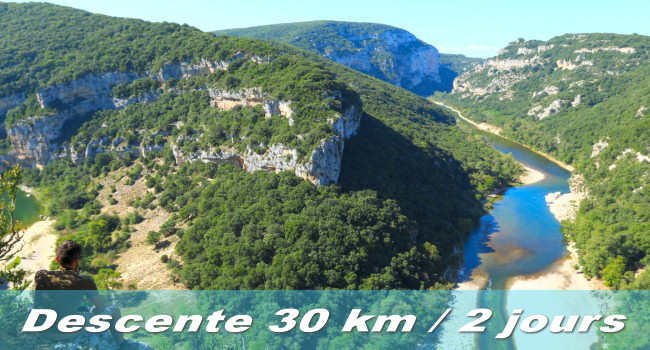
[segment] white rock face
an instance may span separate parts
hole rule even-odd
[[[534,56],[533,58],[527,59],[512,59],[510,58],[502,60],[498,60],[490,59],[486,60],[483,64],[485,66],[493,67],[500,71],[507,70],[514,68],[523,68],[527,66],[532,66],[541,64],[542,62],[539,56]]]
[[[394,85],[409,89],[413,88],[425,81],[429,80],[437,82],[441,81],[439,74],[439,54],[436,48],[421,41],[409,32],[399,29],[390,29],[379,34],[357,35],[350,33],[341,33],[345,38],[351,41],[358,47],[358,51],[340,50],[326,42],[318,43],[316,49],[329,59],[336,62],[389,82]],[[376,61],[372,58],[374,53],[388,53],[385,59]]]
[[[575,107],[581,104],[582,102],[582,96],[580,95],[576,95],[576,96],[572,102],[571,101],[571,106]]]
[[[262,93],[260,88],[246,88],[235,92],[216,89],[208,89],[212,99],[211,106],[223,110],[229,110],[236,106],[246,107],[251,106],[261,105],[265,113],[265,117],[269,118],[274,115],[278,115],[289,118],[289,126],[294,125],[294,121],[292,117],[293,111],[290,107],[291,101],[275,100],[266,98]]]
[[[608,147],[608,141],[606,140],[599,140],[598,142],[594,144],[592,149],[592,153],[590,157],[592,158],[600,154],[604,149]]]
[[[198,161],[218,163],[230,162],[251,172],[257,170],[271,171],[278,172],[288,170],[316,185],[329,185],[337,182],[340,174],[341,163],[346,139],[355,134],[359,126],[361,117],[361,106],[351,105],[343,114],[334,119],[332,125],[336,135],[321,141],[320,145],[314,150],[306,162],[300,161],[297,150],[288,147],[281,144],[270,145],[264,154],[259,154],[250,149],[242,153],[235,148],[222,148],[218,150],[201,150],[192,154],[183,154],[176,145],[171,146],[178,165],[185,162]]]
[[[536,52],[536,50],[524,47],[520,47],[519,49],[518,47],[517,54],[520,54],[525,55],[530,54]]]
[[[593,61],[587,60],[580,62],[580,64],[576,64],[571,61],[563,60],[559,60],[555,62],[557,63],[558,68],[565,70],[573,70],[578,68],[582,66],[593,66]],[[578,61],[580,60],[575,60]]]
[[[0,97],[0,116],[4,115],[7,111],[14,108],[24,101],[25,100],[25,96],[24,92],[19,94],[13,95],[12,96]]]
[[[643,161],[650,163],[650,156],[646,155],[641,154],[643,153],[637,152],[636,157],[639,162],[645,162]]]
[[[228,63],[221,61],[217,62],[213,61],[209,61],[202,58],[197,62],[182,62],[179,64],[169,64],[164,66],[157,75],[158,80],[164,82],[171,78],[180,79],[186,79],[193,76],[210,74],[218,70],[226,70]]]
[[[372,64],[370,62],[370,56],[367,51],[358,51],[354,53],[348,54],[338,54],[332,50],[328,50],[326,53],[326,57],[346,66],[362,72],[371,72],[372,68]],[[390,70],[394,68],[391,62],[384,62],[385,65],[390,67]]]
[[[543,65],[544,61],[538,56],[534,56],[526,59],[514,59],[510,58],[504,59],[489,59],[462,74],[454,80],[452,93],[468,91],[473,95],[480,96],[497,92],[507,91],[515,84],[527,78],[527,75],[516,70],[529,66]],[[473,75],[486,69],[488,76],[494,76],[486,86],[475,86],[470,80]]]
[[[550,45],[544,45],[537,47],[537,52],[540,53],[541,53],[547,50],[551,49],[556,46],[552,44]]]
[[[123,139],[112,140],[104,139],[90,141],[82,152],[75,152],[75,144],[64,150],[56,141],[62,134],[64,124],[70,120],[84,117],[97,110],[123,108],[131,103],[154,101],[157,97],[154,92],[128,99],[118,99],[110,96],[114,85],[148,76],[164,80],[171,78],[182,79],[201,74],[207,74],[217,69],[223,69],[225,63],[199,60],[195,63],[186,62],[166,66],[154,75],[140,75],[116,72],[84,77],[67,84],[59,84],[37,91],[37,99],[43,108],[57,105],[58,113],[41,117],[32,117],[12,125],[7,131],[12,144],[11,153],[1,159],[16,162],[25,167],[41,167],[56,158],[69,157],[75,164],[99,153],[110,151],[121,155],[131,152],[143,155],[164,149],[164,144],[146,144],[124,146]],[[240,152],[233,148],[226,148],[218,150],[202,150],[192,155],[183,155],[175,144],[171,144],[178,163],[189,161],[231,162],[250,171],[258,170],[277,171],[289,170],[317,185],[333,184],[338,181],[345,140],[355,134],[359,126],[362,112],[361,105],[350,105],[344,112],[331,120],[335,135],[321,141],[308,158],[299,160],[297,151],[281,144],[269,145],[266,153],[260,155],[251,150]],[[294,123],[290,101],[279,101],[266,98],[258,87],[231,92],[209,88],[213,108],[229,109],[237,105],[246,106],[262,105],[267,117],[278,115],[288,118],[290,126]],[[16,105],[21,102],[20,98],[6,99],[5,106]],[[264,59],[256,58],[263,63]]]
[[[489,93],[493,93],[503,91],[509,91],[511,86],[523,80],[527,77],[522,74],[506,72],[501,74],[492,80],[484,87],[478,87],[474,86],[468,81],[464,79],[467,75],[468,71],[453,81],[454,88],[452,92],[454,93],[468,91],[473,95],[481,96]]]
[[[545,93],[549,95],[554,95],[559,93],[559,89],[555,86],[551,86],[553,85],[545,87],[542,91],[537,92],[533,92],[533,97],[539,96]]]
[[[542,110],[542,106],[536,106],[527,112],[527,115],[531,116],[535,116]]]
[[[544,45],[534,48],[518,47],[517,54],[527,55],[528,54],[537,53],[541,53],[549,49],[551,49],[556,45]]]
[[[249,89],[242,89],[236,92],[214,89],[208,89],[211,99],[212,97],[211,106],[217,108],[224,110],[229,110],[236,106],[248,107],[262,104],[264,99],[261,92],[258,88],[253,88]]]
[[[573,70],[577,68],[579,66],[570,61],[564,60],[557,60],[556,63],[558,67],[559,68],[565,70]]]
[[[646,162],[650,163],[650,155],[644,155],[644,154],[640,152],[636,152],[634,155],[634,151],[630,148],[626,148],[621,154],[617,156],[616,161],[617,161],[623,158],[628,154],[632,153],[638,162]],[[612,163],[609,167],[609,171],[615,169],[617,165],[616,163]]]
[[[580,80],[570,83],[569,87],[570,89],[576,86],[580,86],[579,87],[583,86],[584,82],[584,80]]]
[[[650,163],[650,156],[642,154],[641,152],[636,152],[635,157],[637,160],[637,161],[641,162],[645,161]],[[627,154],[635,152],[630,148],[626,149],[620,154],[622,155],[617,156],[617,160],[622,158],[626,156]]]
[[[61,136],[63,127],[66,121],[87,116],[91,112],[102,109],[109,109],[122,108],[133,102],[145,102],[156,99],[156,95],[147,94],[129,99],[117,99],[111,97],[112,87],[120,83],[132,81],[138,78],[136,74],[118,73],[105,73],[107,74],[89,76],[76,80],[68,84],[59,84],[36,91],[36,97],[42,108],[56,104],[61,111],[57,114],[29,118],[7,128],[7,133],[12,145],[9,158],[25,167],[43,166],[48,163],[59,148],[53,141]]]
[[[292,117],[293,111],[290,107],[291,101],[275,100],[268,99],[264,101],[262,108],[264,109],[266,118],[269,118],[274,115],[279,115],[288,118],[290,127],[294,125],[294,120]]]
[[[595,53],[599,51],[616,51],[622,53],[631,54],[636,52],[635,48],[631,47],[627,47],[621,48],[613,46],[608,46],[610,47],[603,47],[591,49],[584,48],[580,49],[574,51],[574,53]]]
[[[28,118],[7,128],[8,136],[12,145],[9,155],[0,157],[0,160],[19,163],[22,167],[41,167],[51,161],[56,153],[60,150],[60,145],[56,144],[55,140],[60,137],[65,122],[74,119],[83,118],[98,110],[123,108],[132,103],[153,101],[158,98],[154,92],[127,99],[111,98],[112,88],[119,83],[128,83],[140,78],[148,77],[162,79],[182,79],[209,73],[217,69],[224,69],[230,62],[215,62],[199,59],[196,64],[189,60],[176,64],[169,64],[163,67],[159,72],[140,75],[132,73],[114,72],[87,76],[65,84],[58,84],[38,90],[35,95],[41,107],[55,107],[59,112],[52,115]],[[25,97],[18,95],[5,100],[4,106],[12,106],[23,101]],[[250,60],[264,62],[264,59],[251,56]]]
[[[542,112],[536,116],[541,120],[559,112],[562,109],[563,105],[561,100],[555,100],[546,108],[541,111]]]
[[[203,58],[184,61],[178,64],[167,64],[158,72],[156,76],[160,82],[164,82],[171,78],[178,79],[185,79],[200,75],[206,75],[214,72],[218,70],[225,70],[231,62],[239,58],[244,57],[244,54],[240,52],[229,61],[211,61]],[[250,56],[249,59],[259,64],[268,63],[270,59],[257,56]]]

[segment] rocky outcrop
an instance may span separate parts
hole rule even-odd
[[[479,87],[475,86],[469,81],[465,79],[465,73],[454,81],[454,87],[452,91],[454,93],[468,91],[473,95],[477,95],[479,96],[493,93],[501,91],[508,91],[515,84],[525,79],[526,75],[515,73],[508,73],[502,74],[491,80],[489,82],[485,87]]]
[[[167,64],[154,76],[161,82],[166,82],[168,79],[173,78],[178,80],[183,79],[187,79],[195,76],[211,74],[218,70],[223,70],[227,69],[228,65],[235,60],[247,56],[242,52],[238,52],[233,58],[228,61],[211,61],[203,58],[187,60],[176,64]],[[248,57],[248,59],[259,64],[268,63],[272,60],[267,57],[262,57],[254,55]]]
[[[547,86],[542,90],[537,92],[533,92],[533,97],[541,96],[542,95],[546,93],[546,94],[551,95],[555,95],[559,93],[559,89],[555,86],[549,85],[551,86]]]
[[[576,95],[576,96],[572,102],[571,101],[571,106],[574,107],[575,107],[581,104],[582,102],[582,96],[580,95]]]
[[[17,106],[25,100],[25,95],[24,93],[20,93],[15,95],[3,97],[0,98],[0,116],[1,116],[5,115],[7,111]]]
[[[541,120],[559,112],[563,107],[563,102],[560,100],[554,100],[548,107],[543,109],[540,114],[537,115],[537,118]]]
[[[381,24],[332,21],[316,21],[303,23],[270,25],[250,28],[234,29],[214,32],[219,35],[230,35],[278,41],[293,45],[320,55],[328,59],[426,97],[430,96],[436,91],[448,90],[452,77],[446,76],[453,72],[447,68],[443,68],[443,78],[440,73],[439,54],[436,48],[420,40],[412,34],[405,30]]]
[[[53,159],[53,155],[61,148],[56,142],[62,135],[63,128],[65,123],[74,119],[87,117],[91,112],[103,109],[122,108],[133,102],[145,102],[154,98],[156,96],[146,95],[129,99],[119,99],[111,97],[112,87],[120,83],[133,81],[139,77],[137,74],[116,72],[89,76],[73,81],[68,84],[59,84],[36,91],[36,98],[42,108],[51,107],[59,111],[58,113],[37,117],[29,118],[7,128],[7,133],[12,145],[12,149],[9,155],[10,159],[25,167],[43,166]]]
[[[496,59],[489,59],[478,65],[471,70],[464,73],[454,80],[452,93],[469,91],[470,95],[480,96],[497,92],[507,92],[515,84],[527,78],[530,74],[525,74],[519,71],[523,68],[542,65],[546,61],[537,56],[524,59],[516,58]],[[491,78],[487,80],[487,85],[484,81],[477,85],[472,79],[477,73],[486,75]]]
[[[633,67],[647,62],[647,51],[643,51],[642,46],[634,47],[627,46],[631,41],[622,40],[616,36],[605,38],[599,34],[558,36],[545,43],[537,40],[527,41],[519,39],[511,43],[496,55],[457,77],[454,81],[452,93],[461,93],[460,98],[474,98],[478,101],[492,98],[496,98],[502,101],[520,93],[524,92],[540,98],[531,100],[532,104],[528,109],[531,116],[541,114],[540,119],[550,116],[560,108],[568,106],[575,107],[581,104],[585,98],[584,92],[577,96],[578,91],[572,95],[576,98],[572,101],[563,96],[567,89],[565,84],[569,84],[569,89],[583,84],[587,75],[599,76],[606,75],[616,76],[627,72]],[[563,93],[562,106],[544,95],[554,95]],[[560,71],[580,70],[580,75],[571,75]],[[616,59],[611,58],[612,53],[616,53]],[[551,103],[550,109],[544,107]],[[539,100],[543,100],[540,107]]]
[[[64,84],[58,84],[37,91],[36,98],[41,107],[54,109],[58,112],[46,116],[29,118],[9,127],[7,131],[12,145],[11,153],[3,159],[18,163],[25,167],[41,167],[56,158],[69,157],[75,164],[104,152],[111,152],[120,156],[130,152],[135,155],[145,155],[150,152],[162,151],[169,139],[164,137],[164,144],[154,144],[150,138],[137,145],[125,145],[123,138],[111,140],[107,138],[89,141],[86,145],[75,144],[64,150],[60,144],[66,123],[73,120],[86,118],[97,110],[126,108],[130,103],[155,101],[158,93],[152,92],[126,99],[119,99],[111,96],[113,87],[121,83],[129,83],[139,78],[148,77],[157,79],[164,83],[169,79],[186,79],[196,75],[207,74],[227,67],[228,62],[215,62],[199,59],[165,66],[154,74],[139,75],[132,73],[115,72],[89,76]],[[182,154],[178,145],[184,141],[180,138],[170,144],[179,164],[186,161],[229,162],[251,171],[257,170],[278,171],[289,170],[317,185],[332,184],[338,181],[345,140],[355,133],[359,126],[361,115],[361,105],[350,105],[340,114],[329,120],[334,130],[334,135],[321,141],[308,157],[299,157],[298,151],[282,144],[265,145],[266,153],[260,154],[248,148],[244,153],[234,148],[223,148],[216,150],[200,150],[192,154]],[[287,118],[291,126],[294,122],[291,101],[269,99],[259,88],[247,88],[235,92],[208,88],[212,107],[226,110],[238,106],[250,106],[261,105],[267,118],[277,115]],[[19,98],[15,98],[4,105],[13,106],[21,102]],[[251,57],[254,61],[263,63],[269,61],[258,57]],[[340,93],[333,98],[341,98]]]
[[[168,64],[161,69],[157,75],[158,80],[164,82],[171,78],[178,79],[186,79],[193,76],[210,74],[218,70],[225,70],[229,63],[222,61],[210,61],[202,58],[195,62],[187,61],[176,64]]]
[[[121,109],[132,103],[141,102],[150,102],[157,99],[157,93],[153,92],[125,99],[112,97],[112,88],[116,85],[122,83],[128,83],[140,78],[147,77],[158,79],[163,82],[170,78],[184,79],[199,75],[208,74],[217,69],[226,69],[229,63],[223,61],[215,62],[202,59],[187,60],[177,64],[168,64],[158,71],[140,75],[133,73],[113,72],[88,76],[78,79],[66,84],[58,84],[38,90],[36,94],[36,99],[42,108],[49,107],[56,109],[56,113],[43,116],[28,118],[8,127],[7,132],[12,146],[9,155],[1,156],[2,160],[19,163],[22,167],[41,167],[51,161],[62,150],[58,141],[61,137],[64,126],[69,121],[82,119],[91,116],[92,112],[104,109]],[[0,108],[13,108],[24,100],[24,95],[16,95],[2,99],[0,103]],[[273,105],[268,108],[270,113],[281,110],[280,105]],[[250,59],[256,62],[266,62],[270,60],[255,56]],[[74,161],[75,155],[71,150],[70,155]],[[238,54],[235,59],[243,56]]]
[[[593,62],[588,60],[583,60],[580,64],[576,64],[570,61],[564,60],[558,60],[557,59],[556,64],[560,69],[565,70],[573,70],[578,68],[582,66],[593,66]],[[576,62],[578,61],[580,60],[576,60]]]
[[[184,137],[180,136],[172,147],[177,164],[194,161],[221,163],[228,162],[252,172],[256,170],[272,171],[277,172],[288,170],[316,185],[329,185],[337,182],[340,174],[341,163],[346,140],[356,133],[360,123],[361,115],[361,105],[351,105],[344,111],[343,115],[339,115],[331,120],[335,134],[327,139],[321,140],[320,145],[316,147],[306,161],[300,159],[297,150],[281,144],[269,145],[265,153],[259,154],[251,149],[241,152],[234,148],[225,147],[218,150],[203,150],[190,154],[183,154],[177,145],[183,142]]]
[[[548,50],[553,48],[555,45],[550,44],[552,45],[542,45],[535,48],[519,47],[516,54],[525,55],[536,53],[541,53]]]
[[[322,55],[331,60],[362,72],[376,77],[397,86],[412,90],[423,83],[430,82],[440,83],[441,79],[439,75],[439,54],[436,48],[421,41],[409,32],[395,28],[391,28],[380,33],[360,34],[343,30],[339,34],[353,43],[356,49],[337,47],[325,41],[315,44],[316,48]]]
[[[603,150],[609,146],[609,144],[607,140],[600,140],[594,144],[592,148],[592,152],[590,157],[592,158],[600,154]]]
[[[510,70],[514,68],[523,68],[529,66],[541,65],[543,61],[541,60],[539,56],[534,56],[533,58],[527,59],[510,59],[512,58],[504,59],[490,59],[486,60],[483,64],[484,67],[491,67],[495,68],[499,71]]]
[[[293,112],[290,106],[291,101],[275,100],[266,98],[263,94],[260,88],[247,88],[234,92],[225,90],[213,89],[208,89],[212,99],[211,106],[224,110],[229,110],[236,106],[246,107],[251,106],[261,105],[265,113],[265,117],[269,118],[274,115],[280,115],[289,119],[289,126],[293,125],[294,121],[291,116]]]
[[[611,46],[607,47],[601,47],[590,49],[586,48],[582,48],[574,51],[574,53],[595,53],[601,51],[611,51],[628,54],[632,54],[636,52],[636,49],[632,47],[624,47],[622,48],[614,46]]]

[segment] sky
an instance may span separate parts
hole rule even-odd
[[[535,0],[503,0],[499,1],[475,0],[403,0],[399,1],[377,0],[322,0],[318,1],[298,0],[185,0],[181,1],[163,0],[50,0],[48,2],[113,16],[136,18],[158,22],[164,21],[190,25],[205,31],[247,27],[261,25],[318,20],[332,20],[381,23],[408,30],[420,39],[436,47],[442,53],[459,53],[472,57],[488,58],[495,55],[499,49],[518,38],[545,40],[567,33],[583,33],[602,32],[650,35],[650,0]]]

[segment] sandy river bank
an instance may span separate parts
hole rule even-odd
[[[569,254],[553,263],[548,269],[537,274],[525,276],[517,276],[508,280],[507,289],[516,290],[598,290],[605,289],[601,281],[594,279],[587,279],[581,271],[578,261],[578,253],[572,242],[567,247]],[[559,222],[575,220],[580,201],[585,198],[585,194],[579,190],[576,185],[577,181],[573,179],[571,187],[571,192],[563,194],[559,192],[549,193],[545,198],[551,212]]]
[[[588,280],[582,273],[579,268],[577,251],[571,243],[567,247],[569,254],[557,260],[547,269],[536,274],[524,276],[516,276],[509,279],[506,284],[506,289],[521,290],[591,290],[604,288],[601,282],[595,279]],[[550,211],[558,221],[574,220],[581,200],[587,196],[577,185],[582,182],[579,175],[574,175],[570,181],[571,192],[563,194],[559,192],[550,193],[545,197]],[[484,288],[488,278],[479,271],[473,271],[470,281],[457,284],[457,288],[461,290],[466,289]],[[462,119],[473,125],[477,128],[503,137],[499,128],[485,123],[477,123],[465,117],[457,110],[441,103],[436,103],[453,111]],[[546,176],[540,171],[524,166],[526,173],[521,176],[520,180],[524,186],[543,180]],[[547,155],[522,145],[526,148],[543,156],[569,171],[573,172],[574,168]]]

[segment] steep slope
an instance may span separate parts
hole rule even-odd
[[[430,288],[441,282],[454,246],[482,213],[480,199],[495,188],[512,182],[521,169],[512,160],[453,127],[453,117],[422,98],[315,55],[286,45],[247,39],[219,37],[186,26],[107,17],[57,6],[38,4],[2,4],[0,10],[3,19],[0,52],[11,52],[15,59],[0,63],[0,88],[10,97],[4,105],[10,150],[5,159],[35,167],[25,172],[25,182],[42,192],[49,215],[56,216],[60,236],[80,240],[85,248],[83,266],[106,288],[119,288],[119,273],[114,272],[116,257],[134,242],[130,234],[151,226],[146,238],[152,249],[164,250],[175,244],[182,263],[169,256],[151,255],[167,265],[175,279],[192,288],[249,289],[372,288]],[[144,179],[142,194],[119,204],[115,192],[124,186],[141,186]],[[161,209],[167,211],[160,223],[146,224]],[[126,203],[129,212],[112,212]]]
[[[583,268],[587,275],[603,277],[608,285],[621,288],[636,278],[634,273],[646,267],[650,260],[650,203],[647,184],[650,167],[650,121],[647,116],[647,109],[650,104],[650,38],[637,35],[579,34],[556,37],[546,42],[517,40],[486,61],[458,77],[451,94],[439,94],[434,97],[461,109],[463,113],[478,122],[487,122],[503,129],[503,134],[575,166],[574,178],[588,197],[582,202],[576,221],[565,225],[565,234],[577,243]]]
[[[447,81],[442,81],[439,62],[439,55],[436,48],[423,42],[405,30],[381,24],[329,21],[307,22],[280,24],[247,28],[215,31],[216,35],[227,35],[263,39],[283,42],[320,55],[326,58],[424,96],[430,95],[437,90],[441,90]],[[445,70],[444,74],[447,79],[450,73]]]
[[[437,90],[445,92],[451,92],[453,89],[453,84],[456,77],[473,68],[482,62],[484,59],[468,57],[461,54],[448,54],[440,53],[439,63],[440,65],[439,70],[442,86]]]

